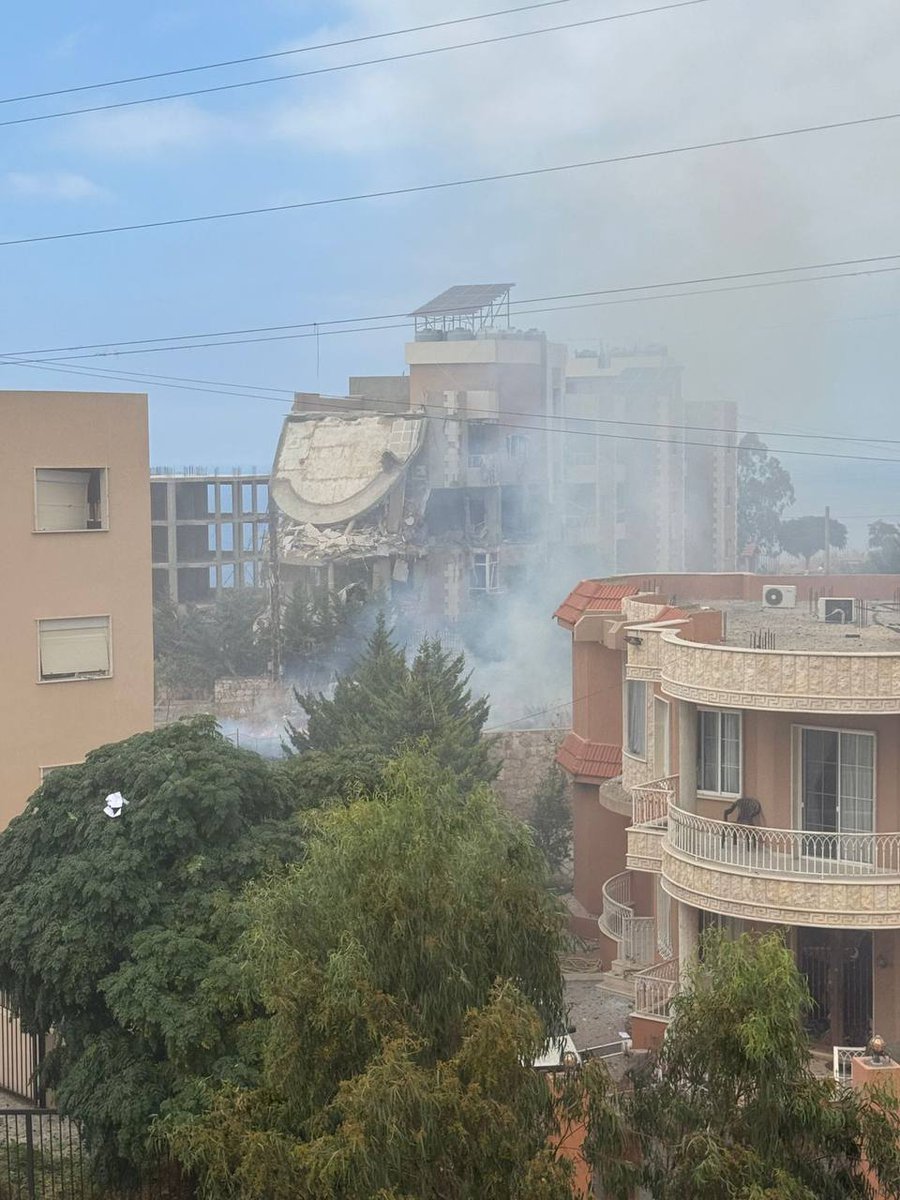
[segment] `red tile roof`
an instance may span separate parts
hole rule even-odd
[[[682,610],[676,607],[668,606],[661,610],[653,619],[655,622],[682,619],[688,619],[688,614]]]
[[[556,619],[570,627],[586,612],[592,611],[609,612],[621,612],[624,597],[639,594],[640,588],[633,584],[621,584],[592,580],[584,580],[573,590],[554,614]]]
[[[564,770],[577,778],[592,781],[597,781],[615,778],[622,773],[622,747],[587,740],[571,731],[561,744],[557,753],[557,761]]]

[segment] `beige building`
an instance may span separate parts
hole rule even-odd
[[[780,929],[813,996],[808,1028],[813,1046],[835,1057],[836,1071],[877,1032],[895,1045],[900,1037],[900,638],[896,614],[897,576],[770,577],[712,574],[621,577],[578,584],[555,615],[573,637],[574,723],[558,757],[574,782],[575,924],[584,934],[599,930],[606,962],[635,980],[635,1037],[657,1037],[686,964],[696,952],[700,933],[713,925],[729,932]]]
[[[0,537],[4,567],[2,677],[0,688],[0,829],[23,809],[27,799],[51,768],[81,762],[90,749],[153,726],[153,691],[149,470],[147,400],[144,395],[0,391],[0,502],[4,516]]]

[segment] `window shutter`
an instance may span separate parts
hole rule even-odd
[[[88,494],[90,473],[85,471],[43,470],[38,469],[36,483],[36,529],[41,531],[79,530],[88,528]]]
[[[79,618],[40,621],[40,658],[42,679],[77,677],[83,675],[107,675],[110,669],[109,634],[109,618]]]

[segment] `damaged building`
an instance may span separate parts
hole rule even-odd
[[[278,527],[276,549],[284,597],[300,582],[311,592],[379,597],[400,614],[407,613],[420,631],[443,630],[496,605],[501,594],[534,586],[575,557],[613,570],[632,565],[625,550],[649,570],[679,570],[687,559],[710,570],[734,569],[734,409],[717,403],[702,410],[703,423],[721,430],[702,454],[687,444],[683,427],[695,416],[681,398],[680,369],[663,349],[606,358],[573,356],[540,331],[510,329],[510,284],[454,286],[411,313],[415,338],[406,345],[404,375],[352,377],[346,398],[299,393],[281,434],[270,488]],[[685,545],[686,514],[701,510],[705,523],[696,549]]]

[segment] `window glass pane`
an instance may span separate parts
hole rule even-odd
[[[231,552],[234,548],[234,526],[231,523],[220,525],[220,549],[224,552]]]
[[[250,523],[244,522],[241,527],[242,539],[242,549],[246,552],[252,552],[254,548],[254,526]]]
[[[209,552],[214,553],[216,549],[216,525],[210,525],[207,527],[208,539],[208,548]]]
[[[268,484],[257,484],[256,501],[256,511],[262,513],[268,511]]]
[[[873,828],[874,787],[874,739],[870,734],[840,733],[840,825],[843,832],[870,832]]]
[[[244,586],[253,587],[256,585],[256,576],[255,572],[256,564],[251,561],[242,563],[243,569],[243,580]]]
[[[219,484],[220,512],[228,514],[233,513],[233,484]]]
[[[646,686],[644,682],[629,680],[626,684],[627,710],[626,714],[627,728],[627,748],[629,753],[638,756],[644,755],[646,746]]]
[[[741,727],[740,714],[732,712],[722,712],[720,716],[721,791],[737,795],[740,791],[741,742],[740,739]]]
[[[80,678],[109,675],[110,669],[109,619],[105,617],[40,620],[39,625],[40,669],[41,678],[47,680]]]
[[[241,510],[245,513],[250,513],[254,511],[253,500],[253,484],[249,483],[245,483],[241,485]]]
[[[701,710],[698,714],[698,790],[715,792],[719,790],[719,712]]]
[[[837,828],[838,778],[838,734],[828,730],[804,729],[802,733],[801,777],[803,807],[803,824],[805,829],[814,832],[835,832]]]

